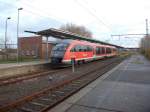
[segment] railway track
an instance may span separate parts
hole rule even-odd
[[[38,92],[32,94],[32,95],[24,97],[8,104],[1,107],[0,108],[0,112],[44,112],[56,105],[79,90],[91,82],[95,80],[102,75],[108,71],[123,60],[122,58],[119,58],[103,64],[99,67],[94,67],[96,68],[86,72],[85,72],[77,76],[64,81],[61,81],[54,85],[54,86],[52,85]]]
[[[71,66],[64,66],[60,68],[59,66],[59,69],[54,68],[50,70],[37,73],[29,74],[25,74],[18,76],[14,76],[6,78],[4,78],[0,79],[0,86],[5,86],[11,84],[17,83],[22,81],[29,80],[31,79],[40,77],[55,73],[63,71],[69,67]]]
[[[5,86],[9,84],[17,83],[25,80],[29,80],[35,78],[41,77],[44,76],[58,72],[62,71],[65,69],[54,70],[56,69],[52,69],[48,71],[44,71],[39,73],[30,74],[30,75],[25,74],[21,76],[12,77],[1,79],[0,80],[0,86]]]

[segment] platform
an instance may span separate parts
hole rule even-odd
[[[0,64],[0,69],[8,68],[15,67],[24,66],[29,65],[33,65],[42,64],[49,63],[49,60],[48,62],[46,61],[33,61],[31,62],[24,62],[14,63]]]
[[[60,104],[49,111],[50,112],[150,112],[150,62],[140,55],[133,55],[132,57],[124,61],[116,67],[86,87],[77,93]]]
[[[11,77],[14,76],[19,75],[26,74],[38,71],[44,69],[42,70],[47,69],[48,66],[49,68],[50,62],[51,61],[46,62],[48,61],[33,61],[31,62],[26,62],[12,63],[4,64],[0,64],[0,79],[3,78]]]

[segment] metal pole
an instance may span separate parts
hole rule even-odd
[[[147,31],[149,30],[148,27],[148,19],[146,19],[146,33],[147,37],[149,32]]]
[[[48,37],[46,37],[46,61],[48,61],[48,50],[49,52],[48,45]]]
[[[75,58],[71,58],[72,67],[72,71],[74,74],[75,70]]]
[[[23,9],[24,8],[18,8],[18,12],[17,21],[17,62],[19,62],[19,11]]]
[[[6,47],[7,41],[6,43],[7,39],[7,20],[9,19],[6,19],[5,30],[5,51],[6,53],[6,48],[7,46]]]
[[[5,54],[7,51],[7,21],[12,18],[8,17],[6,20],[5,27]],[[8,58],[8,57],[7,56],[7,58]]]

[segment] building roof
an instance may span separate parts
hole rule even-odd
[[[124,48],[124,47],[112,44],[97,40],[89,38],[84,37],[80,35],[66,31],[58,29],[51,28],[49,29],[48,29],[36,32],[32,31],[26,31],[24,32],[33,33],[39,35],[46,36],[47,37],[52,36],[56,38],[63,39],[74,39],[75,41],[75,39],[87,41],[96,43],[100,43],[101,44],[114,46],[118,48]]]

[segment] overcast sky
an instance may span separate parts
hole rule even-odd
[[[127,38],[127,36],[119,38],[117,37],[111,37],[112,34],[121,34],[136,33],[140,34],[141,33],[145,33],[145,18],[150,19],[150,0],[0,0],[0,38],[4,40],[5,26],[5,22],[7,17],[12,17],[8,22],[8,34],[9,42],[16,43],[16,32],[17,14],[17,10],[20,6],[24,9],[20,13],[20,27],[19,36],[28,36],[32,34],[24,33],[24,30],[28,30],[37,31],[50,28],[59,28],[63,24],[69,23],[73,23],[79,25],[83,25],[93,32],[93,37],[95,39],[112,43],[129,47],[135,47],[139,44],[139,40],[142,36],[131,36]]]

